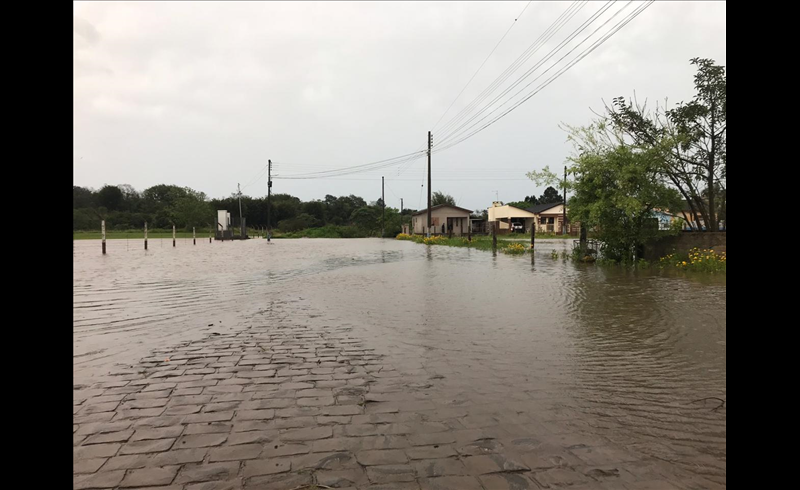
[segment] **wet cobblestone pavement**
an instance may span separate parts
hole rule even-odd
[[[207,338],[157,350],[131,369],[120,369],[88,386],[74,386],[74,489],[152,488],[192,490],[330,488],[385,490],[519,490],[568,486],[574,489],[684,489],[723,488],[709,480],[681,472],[668,463],[603,439],[559,431],[555,421],[538,418],[535,407],[546,401],[524,392],[509,392],[492,403],[474,404],[441,396],[437,387],[446,375],[428,376],[423,369],[398,370],[352,335],[349,328],[294,326],[288,314],[270,326],[253,326],[234,333],[212,333]]]
[[[353,490],[520,490],[545,488],[647,490],[693,490],[726,488],[726,408],[715,397],[725,398],[725,288],[663,278],[612,276],[599,269],[580,270],[550,258],[547,248],[536,263],[477,252],[396,242],[321,240],[278,244],[265,255],[257,242],[218,247],[111,255],[102,263],[78,249],[74,307],[73,484],[74,489],[250,490],[348,489]],[[687,298],[720,307],[697,317],[685,308]],[[211,268],[227,271],[223,288],[198,270]],[[241,269],[230,270],[230,255],[240,253]]]

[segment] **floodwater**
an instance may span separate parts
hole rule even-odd
[[[726,284],[724,276],[669,276],[653,272],[634,272],[551,259],[550,251],[571,248],[571,241],[539,240],[533,257],[378,239],[348,240],[255,240],[209,244],[207,238],[193,246],[190,240],[179,240],[175,249],[170,240],[152,240],[146,253],[141,241],[109,240],[107,256],[100,255],[100,241],[75,241],[73,255],[73,370],[76,384],[113,369],[116,364],[132,364],[152,350],[219,331],[268,324],[271,315],[295,317],[306,326],[345,326],[399,370],[423,384],[437,379],[435,396],[446,397],[451,407],[497,406],[498,414],[533,413],[543,428],[554,433],[599,437],[722,485],[726,484],[726,347]]]

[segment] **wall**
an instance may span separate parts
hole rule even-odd
[[[659,258],[674,252],[681,253],[686,253],[691,249],[696,247],[702,249],[713,249],[718,252],[726,251],[726,232],[683,232],[678,235],[666,237],[652,244],[645,247],[644,256],[645,260],[658,260]]]
[[[454,236],[461,236],[462,232],[461,227],[461,220],[463,217],[464,227],[463,234],[466,235],[469,224],[469,213],[460,211],[450,208],[433,209],[431,213],[433,226],[432,233],[437,234],[442,234],[442,224],[447,224],[447,218],[458,218],[454,226],[453,231]],[[414,234],[424,234],[427,223],[427,213],[424,213],[413,216],[414,230]]]

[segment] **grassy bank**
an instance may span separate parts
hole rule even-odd
[[[273,233],[273,238],[364,238],[374,236],[368,232],[353,226],[345,226],[329,225],[324,227],[310,228],[292,232],[282,232],[276,229]]]

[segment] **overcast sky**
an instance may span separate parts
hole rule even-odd
[[[192,187],[216,198],[232,194],[240,182],[246,195],[266,195],[266,175],[259,177],[269,158],[274,161],[274,174],[285,176],[363,164],[402,155],[424,148],[428,133],[513,23],[512,29],[436,128],[441,129],[500,75],[571,6],[570,2],[490,2],[77,2],[74,7],[73,59],[74,184],[97,188],[105,184],[129,184],[140,190],[161,183]],[[507,202],[543,192],[524,176],[530,169],[560,168],[572,149],[558,123],[585,125],[612,97],[637,95],[639,99],[685,101],[693,95],[691,57],[705,57],[726,65],[726,2],[656,2],[556,80],[505,117],[451,149],[433,154],[433,189],[453,195],[461,206],[477,210],[487,208],[496,197]],[[380,196],[380,177],[386,176],[386,205],[423,208],[426,160],[422,158],[409,164],[327,180],[274,180],[273,192],[293,194],[306,201],[327,195],[357,194],[372,202]],[[589,2],[480,106],[478,110],[545,56],[606,3]],[[498,106],[544,71],[629,2],[618,2],[489,110]],[[494,116],[533,90],[641,4],[635,1]],[[435,146],[449,132],[434,132]]]

